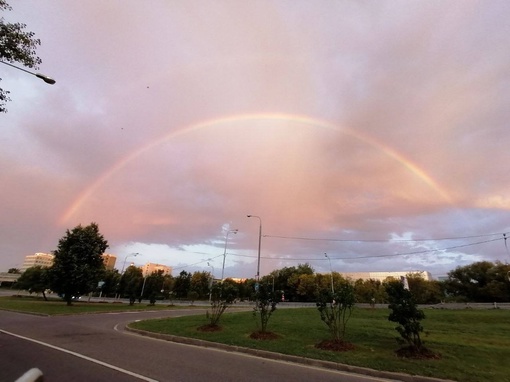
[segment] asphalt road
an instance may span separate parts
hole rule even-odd
[[[197,310],[174,310],[167,311],[46,317],[0,311],[0,381],[12,382],[30,368],[37,367],[43,371],[46,381],[210,381],[305,382],[313,381],[370,382],[390,381],[385,379],[342,372],[256,357],[249,355],[175,343],[143,337],[122,331],[127,322],[151,318],[166,317],[205,313]]]

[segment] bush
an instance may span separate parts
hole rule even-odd
[[[332,339],[337,342],[341,342],[344,340],[347,323],[352,313],[355,302],[354,286],[347,282],[343,282],[340,286],[340,288],[334,293],[324,291],[319,293],[316,304],[321,316],[321,320],[328,326]]]
[[[423,329],[420,321],[425,318],[424,312],[418,308],[413,295],[408,289],[405,289],[403,284],[399,282],[391,282],[386,285],[386,289],[390,302],[389,307],[392,311],[387,320],[398,323],[396,329],[401,337],[396,340],[401,344],[408,344],[410,348],[420,353],[424,348],[420,335]]]

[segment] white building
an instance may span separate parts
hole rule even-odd
[[[54,255],[45,253],[35,253],[34,255],[30,255],[26,256],[23,264],[20,270],[22,272],[31,267],[37,266],[46,267],[51,267],[54,262]],[[108,269],[113,270],[115,265],[116,260],[116,256],[111,254],[106,254],[106,253],[102,255],[103,262],[107,270]]]
[[[54,255],[45,253],[34,253],[36,254],[26,256],[23,264],[20,270],[22,272],[26,271],[28,268],[36,266],[47,267],[52,267],[54,260]]]
[[[141,267],[142,271],[144,277],[148,276],[155,272],[162,271],[164,276],[165,275],[170,275],[172,271],[172,268],[168,266],[159,264],[151,263],[146,263],[145,265]]]
[[[401,277],[405,277],[410,274],[415,275],[420,275],[424,280],[429,281],[433,279],[430,273],[426,271],[399,271],[397,272],[357,272],[345,273],[339,272],[342,277],[355,281],[359,279],[366,280],[372,279],[377,280],[382,282],[391,277],[399,281]]]

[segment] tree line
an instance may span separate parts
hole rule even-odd
[[[44,294],[47,289],[57,293],[70,305],[76,297],[90,294],[106,297],[129,298],[132,303],[147,299],[154,301],[158,299],[203,300],[210,299],[212,285],[220,280],[213,280],[211,272],[199,271],[191,273],[183,270],[177,276],[167,275],[160,271],[144,277],[141,269],[130,265],[122,275],[118,270],[106,270],[101,257],[108,245],[95,222],[84,227],[80,225],[71,230],[67,230],[65,236],[59,240],[57,248],[54,252],[55,258],[53,266],[49,268],[34,267],[26,270],[18,280],[16,288]],[[236,300],[251,300],[258,286],[263,285],[273,292],[279,294],[279,301],[304,302],[315,302],[319,293],[349,281],[353,286],[356,302],[374,304],[390,302],[385,286],[395,279],[389,278],[383,281],[375,280],[345,280],[340,273],[326,274],[316,273],[308,263],[274,270],[258,281],[253,278],[238,282],[227,278],[222,283],[234,286],[237,293]],[[408,286],[418,304],[434,304],[442,302],[501,302],[510,301],[510,265],[500,262],[481,261],[451,270],[445,281],[425,280],[420,275],[411,273],[407,275]]]

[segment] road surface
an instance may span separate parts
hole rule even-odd
[[[77,315],[44,317],[4,311],[0,311],[0,381],[12,382],[30,368],[37,367],[43,371],[46,381],[205,381],[212,382],[216,381],[279,382],[285,381],[302,382],[316,381],[369,382],[390,381],[386,379],[347,373],[283,362],[231,352],[181,344],[138,336],[122,330],[128,322],[150,318],[171,317],[193,314],[204,314],[203,310],[170,310],[168,311]]]

